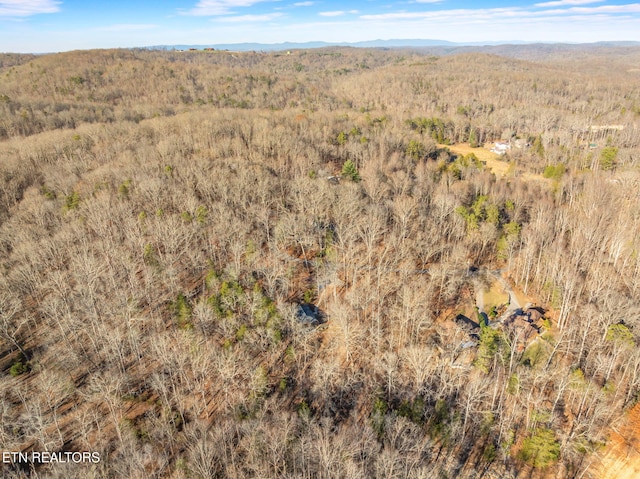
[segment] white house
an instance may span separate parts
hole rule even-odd
[[[491,151],[499,155],[503,155],[508,151],[512,148],[511,147],[510,143],[499,142],[495,142],[494,147],[489,151]]]

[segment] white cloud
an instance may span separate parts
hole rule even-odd
[[[418,12],[393,12],[381,14],[363,15],[359,17],[364,20],[414,20],[447,21],[458,23],[469,23],[475,21],[488,21],[497,20],[566,17],[574,15],[587,16],[640,13],[640,3],[621,5],[605,5],[589,7],[575,7],[542,10],[528,9],[524,7],[517,7],[470,9],[437,10]]]
[[[128,32],[143,31],[148,30],[159,27],[159,25],[153,24],[115,24],[104,27],[98,28],[97,27],[96,31],[111,32]]]
[[[464,9],[440,10],[421,12],[393,12],[381,14],[363,15],[359,18],[367,20],[414,20],[427,19],[431,20],[436,19],[440,20],[445,19],[457,18],[461,20],[467,20],[471,18],[482,18],[487,19],[498,16],[504,17],[511,15],[522,14],[523,10],[517,7],[509,8],[477,9]]]
[[[55,13],[60,10],[59,6],[61,2],[54,0],[0,0],[0,17],[25,17],[38,14],[49,13]]]
[[[535,4],[536,7],[553,7],[560,6],[579,5],[583,5],[596,3],[600,3],[605,0],[559,0],[555,1],[551,1],[542,3]]]
[[[294,6],[299,7],[305,7],[314,5],[314,2],[312,1],[301,1],[303,2],[298,2],[293,4]]]
[[[605,5],[594,7],[574,7],[563,9],[547,10],[538,13],[549,14],[575,14],[586,15],[609,14],[638,13],[640,13],[640,3],[634,3],[636,4],[616,5]]]
[[[186,15],[199,16],[210,16],[223,15],[233,13],[233,9],[239,7],[249,7],[255,4],[265,1],[266,0],[201,0],[191,9],[182,13]]]
[[[283,13],[272,13],[268,14],[251,14],[236,16],[218,18],[216,21],[232,23],[238,23],[261,22],[265,22],[270,21],[283,16]]]
[[[414,3],[431,4],[440,3],[444,0],[414,0]]]
[[[319,12],[318,15],[325,17],[334,17],[341,16],[345,14],[345,11],[327,11],[323,12]]]

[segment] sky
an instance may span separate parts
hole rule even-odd
[[[0,52],[27,52],[38,53],[96,48],[139,47],[162,45],[198,45],[253,42],[268,43],[320,41],[335,42],[350,42],[383,39],[434,39],[465,43],[530,41],[583,43],[601,41],[640,41],[640,3],[616,0],[501,0],[467,1],[445,0],[341,0],[102,0],[96,1],[74,0],[0,0]]]

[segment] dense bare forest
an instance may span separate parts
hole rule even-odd
[[[312,478],[443,478],[606,477],[601,458],[610,446],[611,425],[624,424],[640,396],[640,129],[640,49],[620,47],[538,55],[524,49],[523,59],[475,52],[445,56],[409,50],[327,49],[270,53],[260,52],[107,50],[45,55],[0,55],[0,447],[1,451],[98,452],[102,460],[94,463],[2,462],[3,477]]]

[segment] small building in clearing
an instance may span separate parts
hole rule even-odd
[[[499,155],[503,155],[507,153],[511,148],[511,147],[510,143],[502,142],[496,142],[493,147],[490,151]]]

